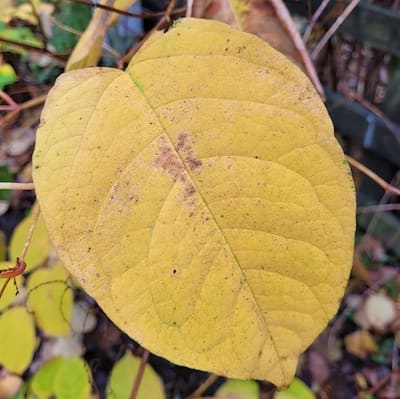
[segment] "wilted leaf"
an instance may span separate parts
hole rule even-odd
[[[29,278],[27,287],[30,291],[27,304],[28,308],[34,315],[37,324],[46,334],[53,335],[68,335],[70,332],[70,325],[72,312],[73,298],[72,292],[65,283],[68,278],[68,273],[62,265],[58,264],[50,268],[40,269],[34,272]]]
[[[323,91],[314,67],[301,37],[296,26],[287,9],[283,0],[193,0],[192,16],[196,17],[219,20],[247,32],[257,35],[298,65],[309,77],[321,95],[323,95]]]
[[[309,389],[307,385],[298,378],[294,378],[288,389],[285,391],[276,392],[273,399],[314,399],[316,398],[313,392]]]
[[[122,398],[129,398],[140,363],[140,359],[131,355],[128,351],[114,366],[109,380],[107,386],[107,399]],[[162,382],[151,366],[146,365],[137,396],[137,399],[145,399],[149,398],[156,399],[161,399],[165,398]]]
[[[28,313],[24,307],[15,307],[3,313],[0,317],[0,365],[4,366],[7,370],[21,375],[31,362],[35,348],[36,338],[33,320],[32,316]]]
[[[278,385],[289,384],[295,371],[298,355],[313,341],[336,311],[346,283],[351,265],[354,228],[354,194],[348,168],[323,105],[306,77],[284,57],[257,38],[213,21],[190,19],[182,21],[166,34],[156,33],[135,56],[126,72],[99,68],[76,71],[63,75],[49,95],[38,134],[34,158],[34,178],[37,194],[50,235],[64,264],[117,325],[151,351],[180,364],[242,379],[268,379]]]
[[[42,216],[40,215],[31,241],[25,258],[26,268],[26,272],[39,265],[45,261],[51,250],[51,243]],[[32,224],[32,219],[33,212],[28,216],[15,228],[11,238],[9,249],[10,258],[15,259],[20,256],[28,235],[28,232]]]
[[[86,399],[89,397],[91,390],[91,377],[89,373],[89,368],[81,358],[69,358],[67,359],[62,359],[61,363],[58,367],[57,372],[54,378],[54,396],[58,399]]]
[[[259,399],[259,386],[256,381],[229,380],[220,387],[215,394],[216,398],[225,399]]]
[[[345,340],[346,350],[350,353],[361,358],[365,358],[371,353],[377,352],[378,348],[376,344],[374,339],[368,331],[364,330],[359,330],[345,336]]]
[[[40,399],[46,399],[51,397],[54,393],[54,382],[55,378],[60,366],[64,360],[62,357],[57,357],[52,359],[41,366],[40,368],[33,377],[31,381],[30,386],[32,393],[36,395]]]
[[[75,47],[66,65],[66,71],[92,66],[96,66],[100,60],[102,47],[105,36],[112,25],[117,21],[119,14],[106,11],[97,7],[93,14],[91,21]],[[98,3],[110,6],[112,6],[117,9],[123,10],[127,9],[137,1],[135,0],[102,0]]]

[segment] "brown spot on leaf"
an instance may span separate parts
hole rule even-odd
[[[171,175],[174,181],[180,180],[181,181],[185,181],[184,171],[185,171],[184,167],[181,160],[179,158],[172,147],[166,143],[163,143],[160,147],[160,153],[155,160],[156,167]]]
[[[202,161],[195,157],[193,149],[193,142],[191,136],[187,132],[183,132],[178,135],[178,139],[176,143],[176,150],[183,155],[181,155],[190,170],[195,170],[202,166]]]

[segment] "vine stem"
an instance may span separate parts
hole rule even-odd
[[[206,380],[191,394],[185,399],[192,399],[200,397],[219,377],[218,375],[214,374],[210,374]]]
[[[40,208],[41,207],[37,206],[33,208],[32,215],[32,222],[28,232],[26,240],[23,248],[21,252],[21,256],[17,260],[17,264],[13,269],[5,270],[3,274],[6,280],[0,290],[0,298],[1,298],[10,280],[14,278],[23,273],[26,267],[24,260],[32,238],[34,230],[37,224],[40,213]],[[1,271],[0,272],[0,278],[2,278]]]
[[[0,190],[34,190],[35,188],[34,183],[24,183],[6,182],[0,182]]]
[[[136,399],[140,386],[147,363],[148,362],[149,352],[148,350],[144,349],[144,351],[141,358],[141,362],[139,366],[139,368],[135,377],[135,379],[130,396],[130,399]]]
[[[375,182],[380,186],[386,191],[391,194],[394,194],[400,196],[400,189],[399,189],[388,183],[374,172],[365,166],[355,159],[348,155],[345,155],[346,159],[349,163],[351,165],[363,173]]]

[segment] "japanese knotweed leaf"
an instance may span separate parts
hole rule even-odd
[[[34,179],[38,197],[49,234],[65,266],[119,327],[151,351],[179,364],[242,379],[267,379],[282,387],[291,381],[299,354],[313,341],[336,311],[346,283],[351,265],[354,225],[354,194],[348,167],[332,131],[332,126],[325,109],[307,78],[283,56],[256,37],[214,21],[185,19],[165,34],[155,33],[134,57],[126,71],[103,68],[79,70],[62,75],[49,95],[43,114],[34,155]]]

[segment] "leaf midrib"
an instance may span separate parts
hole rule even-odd
[[[148,97],[146,95],[143,87],[133,74],[131,70],[128,75],[133,85],[133,88],[137,90],[141,95],[146,103],[152,111],[165,135],[171,147],[183,166],[197,192],[210,214],[222,237],[240,272],[253,299],[260,317],[263,321],[266,330],[269,336],[275,352],[277,356],[282,379],[287,380],[281,362],[281,357],[267,323],[257,301],[254,293],[241,267],[239,262],[226,237],[221,227],[217,221],[207,202],[198,187],[193,177],[181,156],[173,144],[166,128],[163,124],[159,116]],[[263,344],[265,344],[265,338]]]

